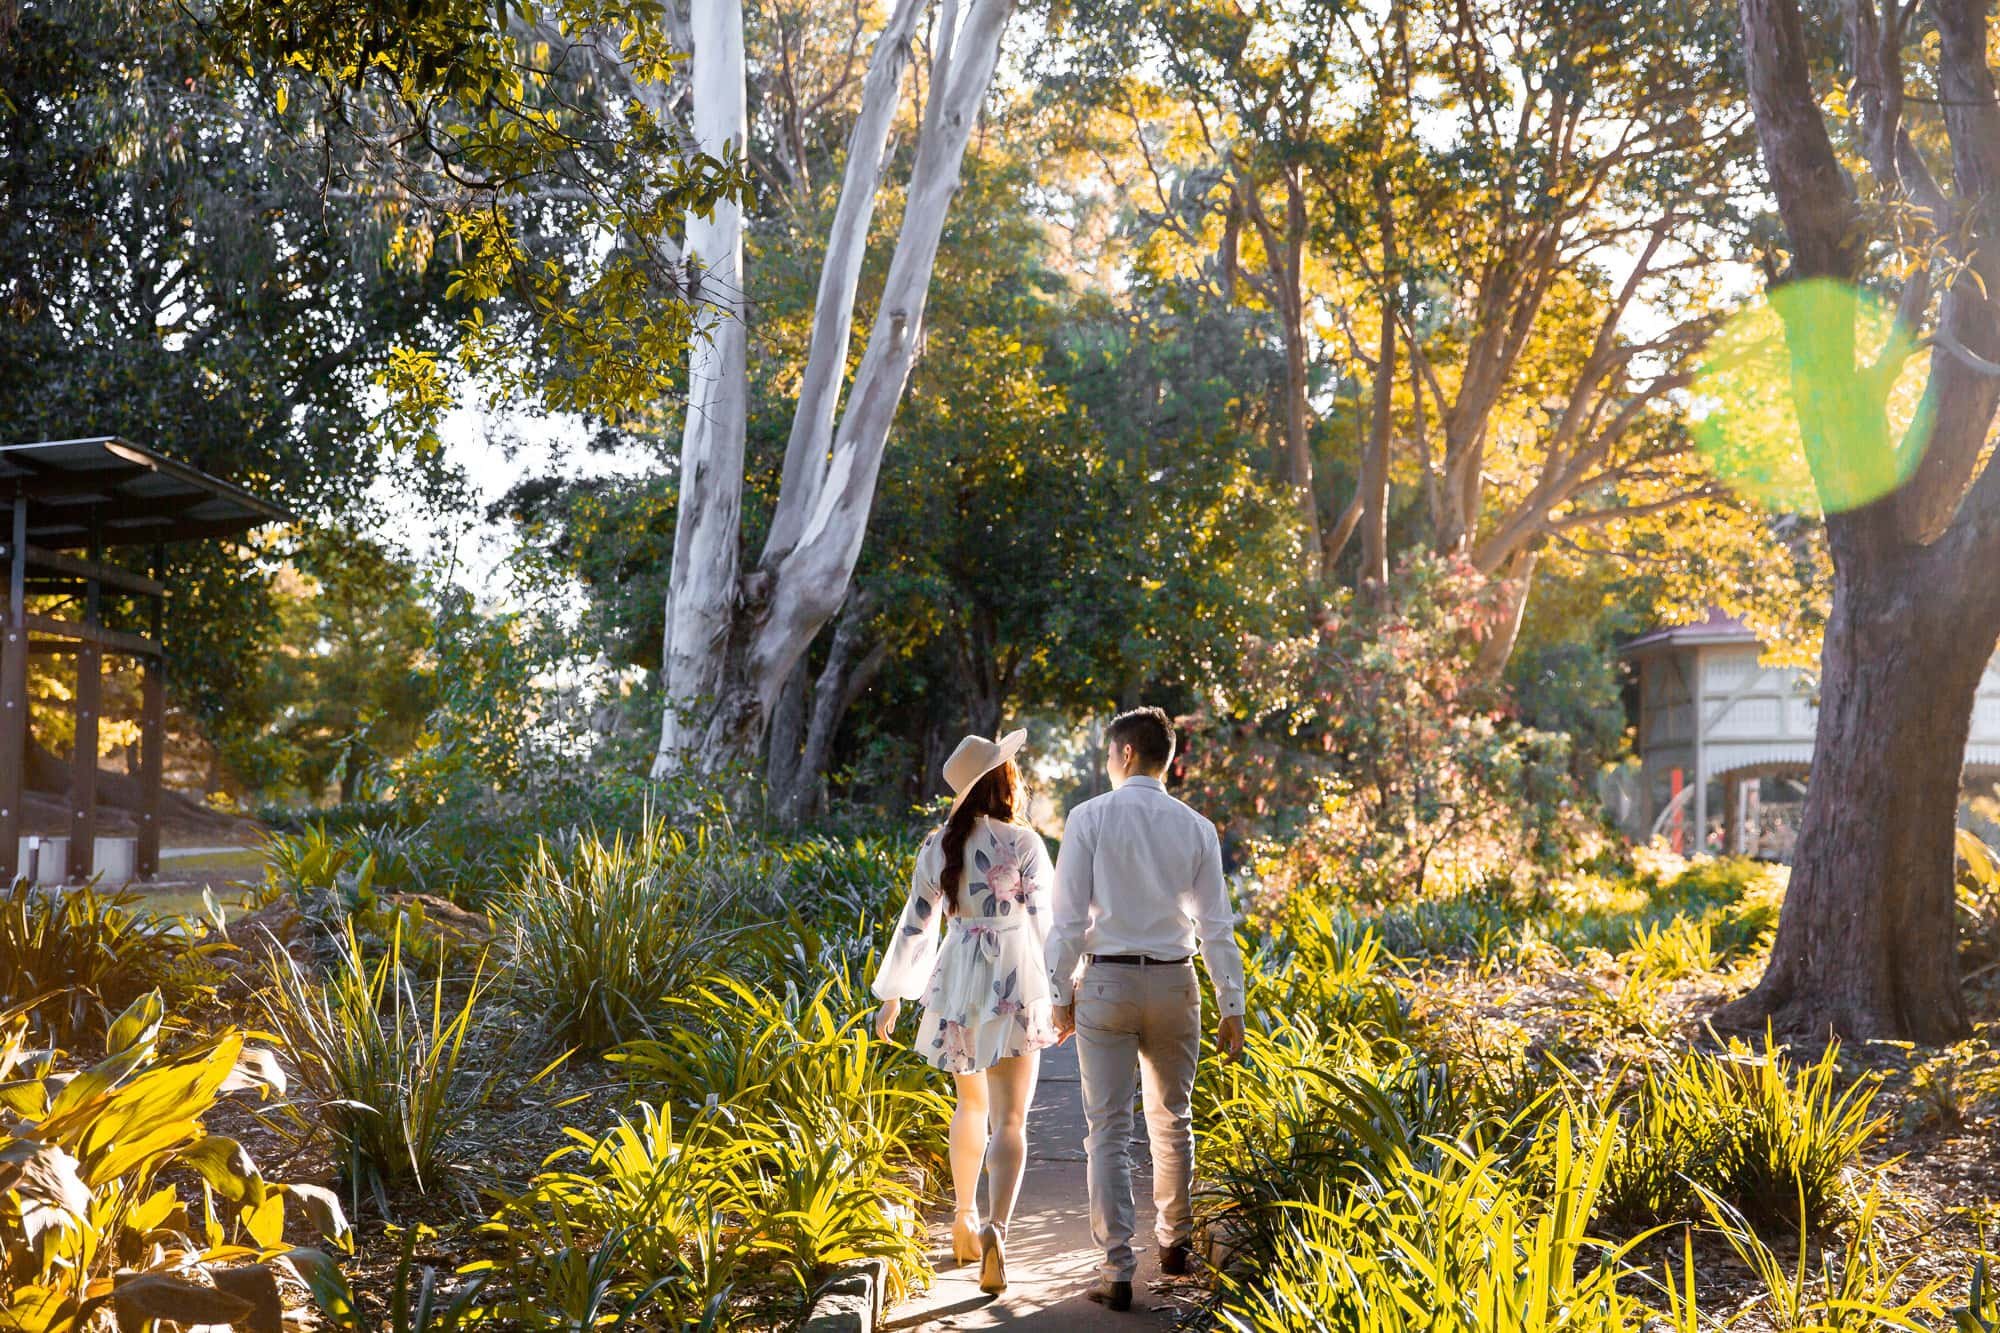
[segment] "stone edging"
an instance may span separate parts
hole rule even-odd
[[[837,1271],[819,1289],[808,1314],[796,1333],[874,1333],[880,1324],[886,1279],[887,1260],[876,1258],[845,1266]]]

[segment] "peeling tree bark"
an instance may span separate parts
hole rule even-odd
[[[725,696],[725,660],[737,617],[740,516],[748,403],[747,332],[744,324],[743,217],[739,202],[724,199],[710,213],[688,216],[685,261],[707,312],[706,336],[696,337],[691,349],[689,390],[683,431],[676,539],[662,663],[666,697],[659,754],[681,754],[701,746],[711,720],[703,715]],[[702,151],[719,156],[745,151],[749,139],[741,0],[697,0],[692,12],[694,137]]]
[[[769,539],[754,568],[739,573],[743,417],[739,409],[722,422],[733,434],[733,471],[726,448],[690,426],[683,446],[681,522],[704,540],[677,538],[668,609],[667,700],[653,771],[656,778],[692,771],[713,774],[748,764],[757,753],[778,696],[815,635],[843,602],[861,545],[889,430],[919,347],[931,273],[964,153],[992,79],[1013,0],[968,0],[945,0],[936,29],[935,64],[898,238],[863,357],[841,410],[838,390],[851,336],[852,308],[893,114],[922,0],[900,0],[874,49],[821,280],[808,368],[795,416]],[[724,118],[703,100],[740,107],[743,97],[740,6],[727,0],[698,0],[694,11],[696,120],[705,147]],[[748,388],[740,358],[723,368],[722,395],[733,407],[747,402]],[[700,373],[711,354],[698,344],[692,363]]]

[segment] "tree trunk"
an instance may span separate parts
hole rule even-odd
[[[805,729],[808,675],[806,660],[802,658],[783,688],[770,720],[766,769],[766,787],[772,807],[776,808],[790,791],[796,778]]]
[[[1537,552],[1531,549],[1518,552],[1512,557],[1503,580],[1502,618],[1487,639],[1481,644],[1475,663],[1475,673],[1494,680],[1504,671],[1518,641],[1539,557]]]
[[[685,408],[674,557],[667,606],[662,670],[666,689],[661,738],[653,769],[655,779],[675,773],[689,754],[707,754],[706,768],[719,767],[718,722],[723,736],[733,729],[720,714],[736,696],[727,653],[737,620],[740,520],[748,398],[741,204],[725,198],[709,213],[688,216],[685,257],[701,303],[712,312],[705,331],[691,345],[688,400]],[[748,149],[748,118],[740,0],[695,0],[693,7],[693,132],[701,151],[718,156]]]
[[[359,746],[351,744],[344,750],[339,783],[340,799],[342,803],[351,803],[357,799],[363,768],[363,752]]]
[[[789,742],[796,747],[784,785],[772,785],[773,807],[780,822],[796,827],[824,809],[827,776],[831,767],[834,741],[844,716],[886,663],[889,655],[885,644],[866,646],[870,607],[867,599],[851,598],[838,623],[825,664],[812,689],[810,717],[801,743],[795,729]],[[779,728],[774,717],[773,747],[779,742]]]
[[[1303,184],[1294,174],[1286,179],[1286,216],[1282,241],[1266,220],[1260,205],[1254,215],[1267,253],[1266,257],[1279,311],[1285,368],[1284,393],[1284,438],[1289,479],[1293,487],[1309,559],[1315,561],[1320,578],[1328,578],[1338,553],[1329,549],[1322,532],[1311,444],[1308,349],[1303,307],[1305,302],[1303,267],[1307,238],[1307,219]]]
[[[1395,285],[1399,280],[1399,255],[1392,198],[1386,173],[1378,173],[1374,186],[1383,268],[1381,278],[1380,327],[1372,393],[1369,435],[1360,470],[1362,560],[1357,583],[1364,595],[1378,602],[1386,596],[1388,576],[1388,536],[1389,470],[1398,346]]]
[[[716,516],[707,560],[685,533],[677,533],[667,632],[668,699],[653,771],[658,778],[691,768],[711,774],[754,760],[779,693],[812,640],[845,599],[865,532],[888,432],[919,348],[931,272],[966,147],[992,80],[1013,0],[971,0],[962,26],[955,0],[946,0],[928,98],[897,239],[870,334],[836,429],[829,396],[840,375],[821,380],[813,365],[845,365],[848,320],[816,317],[805,397],[802,401],[769,538],[754,571],[738,578],[743,424],[733,419],[734,470],[698,469],[694,402],[683,452],[682,521],[690,515],[689,491],[713,487],[717,495],[693,503],[695,516]],[[848,172],[818,299],[852,299],[860,265],[853,245],[866,239],[867,211],[846,202],[879,191],[881,157],[891,117],[877,112],[896,97],[908,33],[892,25],[880,36],[849,155]],[[739,106],[743,95],[740,9],[731,2],[728,25],[698,3],[694,59],[697,108],[704,82],[729,78]],[[736,47],[717,58],[731,68],[720,75],[704,67],[703,33],[719,25],[732,29]],[[747,401],[747,380],[740,359],[725,372],[730,406]],[[904,4],[895,11],[898,22],[922,8]],[[695,365],[702,369],[703,344],[697,343]],[[699,238],[690,223],[690,250]]]
[[[1720,1021],[1739,1028],[1770,1022],[1785,1033],[1943,1043],[1967,1031],[1956,957],[1954,834],[1963,759],[1978,682],[2000,636],[2000,616],[1989,606],[1969,624],[1962,608],[1938,604],[1933,553],[1919,548],[1899,569],[1838,580],[1825,637],[1820,715],[1796,859],[1770,962],[1756,990],[1724,1011]]]
[[[1961,300],[1989,298],[1980,266],[1992,264],[1996,245],[1990,200],[2000,191],[2000,163],[1983,2],[1954,0],[1939,6],[1939,86],[1957,90],[1944,121],[1957,197],[1948,197],[1900,116],[1905,38],[1898,19],[1884,26],[1869,0],[1851,0],[1846,17],[1858,92],[1853,130],[1894,173],[1873,183],[1895,215],[1925,219],[1965,268],[1952,282],[1937,318],[1926,389],[1929,435],[1918,472],[1893,495],[1826,520],[1835,584],[1823,651],[1821,713],[1793,875],[1770,962],[1756,990],[1720,1015],[1735,1026],[1770,1020],[1786,1029],[1864,1039],[1950,1040],[1966,1029],[1958,983],[1953,870],[1962,763],[1977,684],[2000,635],[2000,468],[1980,463],[1991,429],[1997,387],[1986,374],[1971,375],[1951,336]],[[1815,63],[1797,0],[1739,0],[1744,61],[1764,162],[1789,242],[1792,278],[1859,279],[1877,240],[1832,142],[1812,80]],[[1883,400],[1895,366],[1863,365],[1846,321],[1787,320],[1795,403],[1811,459],[1840,458],[1838,431],[1865,424],[1888,440]],[[1914,335],[1928,310],[1931,255],[1906,277],[1897,319]]]
[[[1364,596],[1379,603],[1386,595],[1388,580],[1388,546],[1389,458],[1392,436],[1393,388],[1396,371],[1397,341],[1390,297],[1385,293],[1371,404],[1369,434],[1360,470],[1362,560],[1356,584]]]

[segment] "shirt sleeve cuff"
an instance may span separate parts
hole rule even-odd
[[[1220,1017],[1239,1017],[1245,1015],[1245,996],[1239,994],[1217,995],[1217,1009]]]

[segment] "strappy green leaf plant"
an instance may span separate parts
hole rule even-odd
[[[303,1094],[296,1102],[310,1122],[332,1142],[336,1162],[353,1196],[366,1188],[386,1216],[389,1185],[407,1182],[421,1192],[435,1187],[448,1160],[447,1144],[453,1132],[476,1110],[504,1066],[499,1060],[483,1075],[469,1057],[495,1040],[467,1045],[490,986],[482,960],[467,983],[450,989],[441,973],[424,986],[403,963],[401,917],[393,923],[387,948],[371,959],[349,919],[337,938],[332,963],[323,976],[314,975],[286,953],[276,951],[267,964],[269,984],[261,994],[268,1020],[298,1061]]]

